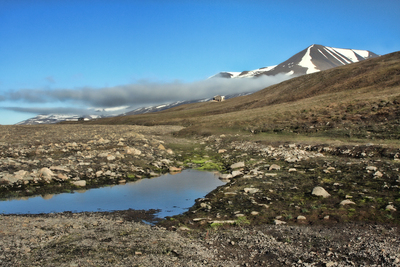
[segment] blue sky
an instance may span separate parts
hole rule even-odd
[[[400,51],[400,0],[362,1],[320,1],[202,0],[195,1],[175,0],[164,1],[160,0],[135,1],[123,0],[34,0],[0,0],[0,124],[12,124],[44,112],[74,112],[89,108],[111,107],[121,105],[144,106],[177,100],[190,99],[212,93],[202,88],[205,79],[221,71],[241,71],[279,64],[312,44],[320,44],[333,47],[369,50],[380,55]],[[130,103],[123,102],[136,92],[139,96]],[[212,85],[213,90],[221,85]]]

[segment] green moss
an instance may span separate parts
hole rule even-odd
[[[250,223],[250,221],[245,217],[247,216],[242,216],[244,217],[237,217],[239,218],[235,220],[235,224],[239,226],[245,225],[249,225]]]

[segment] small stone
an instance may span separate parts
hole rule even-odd
[[[274,222],[275,225],[283,225],[287,223],[284,221],[280,221],[282,220],[275,219]]]
[[[112,161],[115,160],[116,157],[112,155],[108,155],[107,158],[108,161]]]
[[[378,171],[374,173],[374,177],[381,178],[383,175],[384,174],[379,171]]]
[[[296,172],[298,170],[295,168],[291,168],[287,171],[290,172]]]
[[[397,209],[392,205],[387,205],[385,209],[389,211],[397,211]]]
[[[377,171],[377,167],[373,166],[367,166],[366,169],[368,171],[375,171],[373,172]]]
[[[232,173],[232,177],[234,177],[239,176],[243,174],[241,171],[233,171]]]
[[[306,217],[301,215],[300,214],[297,218],[297,220],[306,220]]]
[[[252,210],[251,215],[255,216],[259,215],[259,212],[255,211],[253,211]]]
[[[58,174],[57,177],[57,179],[63,181],[68,180],[68,177],[66,175],[62,174]]]
[[[342,201],[341,200],[340,205],[345,206],[343,205],[355,204],[356,204],[356,203],[348,199]]]
[[[139,150],[135,148],[126,147],[125,150],[126,154],[137,155],[141,155],[142,152]]]
[[[272,164],[269,168],[270,172],[272,170],[279,170],[282,168],[280,166],[276,164]]]
[[[40,177],[44,180],[49,181],[53,178],[51,177],[55,175],[54,174],[50,169],[46,168],[42,168],[39,172],[39,177]]]
[[[219,149],[218,152],[219,153],[221,154],[226,152],[228,150],[224,149]]]
[[[312,195],[319,196],[323,196],[321,197],[326,198],[330,196],[331,196],[323,187],[317,186],[316,188],[315,186],[312,192]]]
[[[174,167],[170,167],[169,170],[169,172],[181,172],[182,168]]]
[[[160,144],[158,147],[158,149],[162,150],[166,150],[165,149],[164,145]]]
[[[71,181],[71,183],[77,186],[84,187],[86,186],[86,181],[84,180],[81,180],[77,181]]]
[[[245,163],[243,162],[238,162],[234,164],[232,164],[231,167],[230,165],[231,169],[236,169],[245,167]]]
[[[243,189],[245,193],[254,194],[260,191],[260,189],[254,188],[245,188]]]
[[[234,177],[230,174],[220,174],[219,177],[219,179],[224,180],[228,180]]]

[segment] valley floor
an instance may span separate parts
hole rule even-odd
[[[288,142],[255,135],[224,134],[185,138],[178,138],[173,134],[183,128],[178,126],[154,126],[41,125],[37,126],[0,126],[0,192],[2,198],[52,194],[152,177],[171,171],[187,168],[219,171],[227,183],[201,199],[186,213],[166,219],[152,226],[142,223],[142,219],[151,220],[153,212],[133,211],[46,214],[36,215],[0,215],[0,266],[7,266],[400,266],[400,206],[399,149],[379,144],[364,144]],[[316,187],[321,187],[329,194],[324,197],[313,192]]]

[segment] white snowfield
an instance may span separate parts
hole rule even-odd
[[[306,54],[304,55],[302,59],[299,63],[298,65],[302,67],[308,68],[307,69],[306,73],[308,74],[316,72],[317,72],[321,71],[313,64],[311,55],[310,54],[310,50],[315,46],[313,45],[309,47],[308,48]]]

